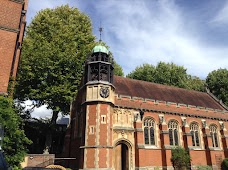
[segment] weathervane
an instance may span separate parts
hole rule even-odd
[[[99,42],[101,42],[101,34],[103,30],[103,28],[101,26],[101,21],[100,24],[99,30],[100,34],[100,38]]]

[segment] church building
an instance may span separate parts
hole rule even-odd
[[[228,156],[228,108],[208,91],[206,93],[153,83],[116,76],[112,73],[114,72],[113,59],[107,49],[103,46],[97,45],[93,49],[86,61],[84,75],[81,85],[76,98],[71,107],[71,122],[67,130],[65,138],[64,156],[70,158],[77,158],[69,161],[69,165],[72,169],[91,170],[144,170],[173,169],[171,161],[171,149],[177,146],[181,146],[187,150],[191,157],[191,168],[195,170],[197,166],[211,166],[215,169],[219,169],[223,159]]]

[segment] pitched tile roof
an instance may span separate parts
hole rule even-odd
[[[117,90],[115,90],[118,95],[124,95],[134,97],[138,97],[152,99],[162,101],[178,103],[197,106],[215,109],[224,110],[224,107],[223,107],[214,99],[207,93],[184,89],[171,86],[163,85],[144,81],[131,79],[118,76],[114,76],[114,85],[116,89]]]

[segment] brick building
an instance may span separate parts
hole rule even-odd
[[[26,23],[25,18],[27,8],[28,0],[0,0],[0,38],[1,36],[0,43],[0,94],[7,94],[7,90],[10,78],[10,77],[14,78],[16,77],[17,69],[21,51],[21,46],[23,39],[24,31]]]
[[[191,167],[210,165],[215,169],[219,168],[222,160],[228,156],[228,111],[227,107],[218,101],[209,91],[206,93],[190,90],[120,77],[118,76],[113,76],[113,62],[107,49],[102,46],[95,46],[86,62],[84,77],[82,84],[75,101],[73,102],[71,112],[71,123],[68,128],[65,140],[64,156],[77,159],[74,161],[70,161],[69,166],[74,169],[83,169],[90,170],[94,169],[113,170],[135,170],[172,169],[171,156],[171,148],[177,146],[181,146],[187,149],[192,158]]]

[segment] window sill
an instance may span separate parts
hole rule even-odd
[[[218,147],[208,147],[210,148],[208,149],[213,151],[214,150],[218,151],[222,151],[222,149]]]
[[[159,148],[155,145],[144,145],[144,148],[147,149],[161,149]]]
[[[181,146],[179,145],[164,145],[164,148],[167,149],[171,149]]]
[[[200,150],[205,150],[200,147],[189,146],[189,148],[188,146],[189,150],[197,150],[195,151]]]
[[[155,146],[157,145],[139,145],[138,143],[138,148],[141,149],[160,149],[162,148]]]

